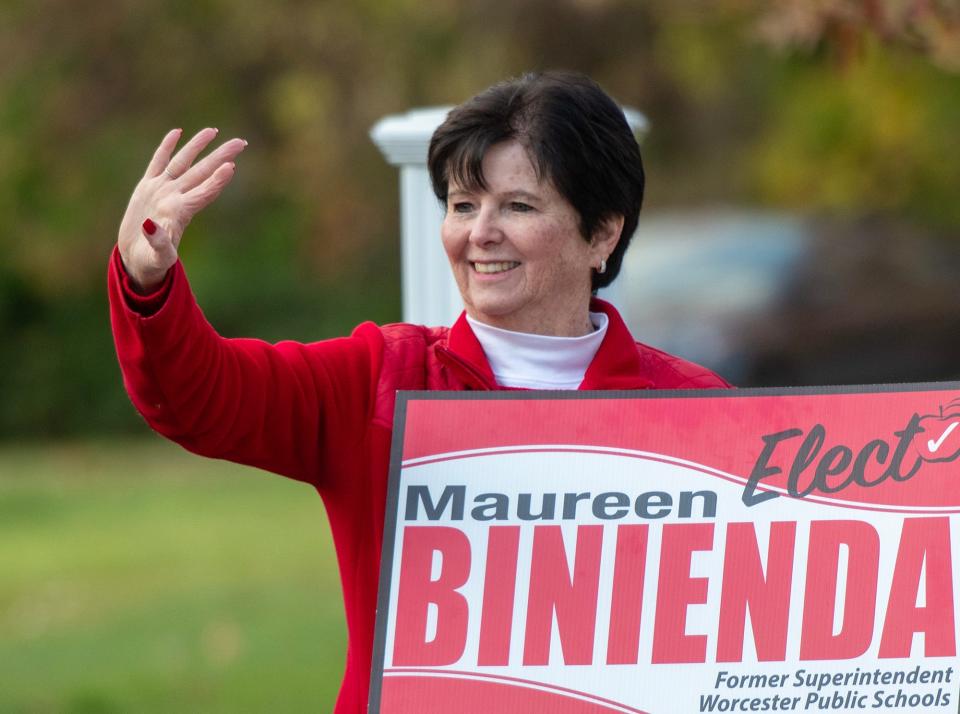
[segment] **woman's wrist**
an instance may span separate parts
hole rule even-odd
[[[140,271],[132,270],[121,253],[121,264],[128,279],[128,284],[131,290],[137,294],[143,296],[147,296],[156,292],[163,284],[170,269],[161,272],[155,271]]]

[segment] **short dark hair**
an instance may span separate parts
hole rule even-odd
[[[516,139],[526,150],[539,178],[550,180],[561,195],[574,207],[579,216],[581,233],[588,242],[603,220],[623,215],[624,223],[618,246],[608,258],[606,273],[592,275],[592,289],[608,286],[619,273],[623,256],[635,229],[642,202],[645,179],[639,147],[621,108],[591,79],[579,73],[552,71],[526,74],[494,85],[453,109],[432,136],[427,160],[434,193],[445,203],[450,179],[469,189],[486,188],[481,166],[485,154],[494,144]]]

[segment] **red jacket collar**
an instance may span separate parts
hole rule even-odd
[[[633,338],[618,312],[611,304],[593,297],[590,304],[590,311],[605,313],[609,321],[606,335],[596,355],[587,370],[579,390],[621,390],[650,388],[653,381],[643,376],[640,356]],[[450,329],[446,347],[440,349],[440,354],[470,389],[501,389],[496,381],[482,348],[467,320],[464,311]]]
[[[464,310],[451,328],[448,334],[447,345],[438,348],[439,355],[458,376],[469,389],[489,390],[499,389],[492,371],[481,346],[468,322]]]
[[[653,386],[652,380],[643,375],[642,362],[635,340],[618,312],[611,304],[597,298],[592,298],[590,306],[591,311],[607,314],[609,321],[606,335],[596,355],[586,371],[580,390],[608,390],[647,389]]]

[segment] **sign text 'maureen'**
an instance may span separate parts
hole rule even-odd
[[[490,492],[478,494],[471,499],[470,509],[467,513],[467,490],[465,485],[446,485],[436,499],[428,485],[411,485],[406,488],[405,521],[420,521],[422,516],[431,521],[443,520],[462,521],[466,516],[477,521],[506,521],[514,518],[525,521],[576,520],[585,517],[585,513],[577,513],[582,502],[595,519],[616,520],[626,518],[632,514],[642,519],[662,519],[675,512],[679,519],[716,517],[717,494],[710,490],[680,491],[675,504],[674,496],[665,491],[648,491],[632,496],[624,492],[608,491],[595,494],[590,492],[542,493],[518,493],[514,498],[504,493]],[[698,508],[694,516],[695,504]]]

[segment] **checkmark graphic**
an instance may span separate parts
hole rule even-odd
[[[932,439],[928,440],[927,444],[928,448],[931,453],[936,453],[948,437],[960,423],[960,422],[952,422],[945,430],[937,440]]]

